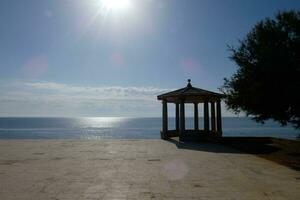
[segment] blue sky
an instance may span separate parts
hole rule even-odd
[[[273,17],[275,13],[281,10],[300,9],[300,1],[276,0],[249,0],[245,1],[231,0],[222,1],[210,0],[127,0],[131,3],[127,8],[117,10],[104,7],[100,0],[28,0],[24,1],[12,0],[0,0],[0,116],[160,116],[161,109],[160,104],[156,99],[156,95],[168,90],[182,87],[186,85],[186,79],[191,78],[194,86],[215,91],[222,85],[224,77],[228,77],[233,74],[236,69],[235,64],[229,60],[227,45],[236,45],[239,39],[243,39],[256,22],[266,17]],[[225,115],[232,115],[225,111]]]

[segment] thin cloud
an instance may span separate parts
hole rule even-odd
[[[158,116],[160,111],[160,105],[156,98],[157,95],[170,90],[152,87],[131,87],[109,86],[100,87],[84,86],[78,86],[52,82],[18,82],[16,83],[7,84],[0,88],[0,111],[2,116],[24,116],[28,115],[41,116],[121,116]]]
[[[69,116],[73,117],[86,116],[112,116],[135,117],[152,117],[161,115],[161,103],[157,99],[157,95],[174,89],[168,89],[152,87],[132,87],[110,86],[95,87],[93,86],[82,86],[58,83],[56,82],[11,82],[0,84],[0,116]],[[186,111],[187,116],[193,116],[193,110],[191,106],[187,104]],[[231,112],[226,111],[224,104],[222,104],[224,116],[233,116]],[[174,117],[174,105],[169,105],[169,115]],[[202,112],[202,108],[199,104],[200,117]]]
[[[98,87],[84,86],[76,86],[51,82],[33,82],[29,83],[24,83],[25,86],[33,92],[42,91],[51,93],[55,93],[59,95],[70,95],[81,98],[104,99],[139,99],[152,100],[156,100],[155,96],[163,92],[170,90],[171,89],[164,89],[152,87],[131,87],[109,86]]]

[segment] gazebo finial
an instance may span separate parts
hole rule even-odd
[[[187,87],[190,88],[192,87],[191,83],[191,79],[186,80],[188,81]]]

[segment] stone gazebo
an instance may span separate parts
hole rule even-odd
[[[190,78],[186,87],[157,96],[157,100],[162,100],[162,124],[161,139],[167,139],[171,137],[179,137],[180,140],[191,139],[191,140],[203,137],[211,136],[215,136],[222,137],[221,107],[221,99],[224,95],[194,87],[191,84]],[[185,103],[189,103],[194,104],[194,130],[186,130],[185,125]],[[175,130],[168,130],[168,103],[172,103],[176,105],[175,110],[176,116],[175,120],[176,128]],[[198,106],[199,103],[203,103],[204,130],[199,130]],[[208,108],[210,103],[210,109]]]

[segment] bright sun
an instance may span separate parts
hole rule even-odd
[[[130,0],[102,0],[102,5],[105,9],[110,10],[124,10],[129,8],[130,6]]]

